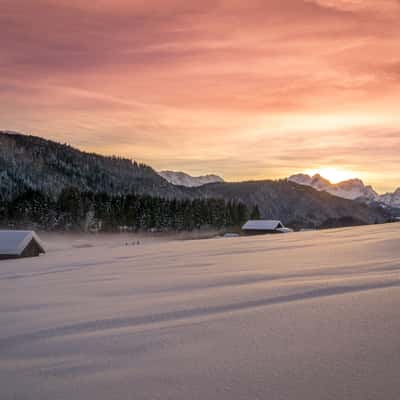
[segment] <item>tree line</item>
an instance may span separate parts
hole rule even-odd
[[[58,198],[54,199],[36,190],[29,189],[10,201],[0,199],[0,224],[4,227],[25,228],[32,227],[36,229],[60,231],[116,231],[120,230],[145,231],[151,230],[158,231],[189,231],[206,227],[218,229],[229,227],[239,227],[248,219],[249,213],[245,205],[239,202],[220,199],[210,198],[180,200],[134,194],[120,195],[82,191],[74,187],[69,187],[62,190]]]

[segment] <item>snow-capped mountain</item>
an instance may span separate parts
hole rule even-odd
[[[289,181],[304,185],[310,186],[320,191],[324,191],[336,196],[347,199],[354,200],[358,199],[367,202],[376,202],[385,204],[392,207],[400,207],[400,188],[393,193],[388,193],[384,195],[380,195],[370,186],[364,184],[362,180],[358,179],[352,179],[334,184],[317,174],[312,177],[306,174],[297,174],[288,178]]]
[[[327,190],[331,185],[331,183],[326,179],[321,176],[322,175],[317,174],[313,176],[312,177],[306,174],[298,174],[292,176],[288,178],[288,180],[302,185],[310,186],[320,191],[327,191]]]
[[[167,171],[160,171],[159,174],[161,176],[173,185],[189,187],[199,187],[211,183],[220,183],[225,181],[220,176],[214,175],[208,175],[195,177],[190,175],[183,172]]]
[[[387,193],[383,195],[380,196],[380,201],[392,207],[399,208],[400,208],[400,188],[399,188],[393,193]]]

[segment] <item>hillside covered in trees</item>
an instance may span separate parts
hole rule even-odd
[[[392,215],[391,211],[378,206],[374,206],[333,196],[325,192],[320,192],[315,189],[284,180],[271,181],[272,180],[256,181],[207,185],[203,190],[207,196],[216,197],[243,202],[250,211],[256,206],[259,210],[260,216],[280,220],[286,225],[296,229],[307,228],[318,228],[348,226],[381,223],[386,222],[391,219]]]
[[[33,136],[0,132],[0,199],[9,200],[23,193],[29,189],[38,191],[54,199],[59,195],[64,188],[75,187],[82,191],[103,192],[112,195],[120,195],[128,193],[136,193],[168,198],[186,198],[193,197],[194,193],[182,187],[174,186],[161,177],[150,167],[132,160],[116,157],[108,157],[90,153],[82,152],[69,146]]]

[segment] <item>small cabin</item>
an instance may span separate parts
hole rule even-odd
[[[0,230],[0,259],[10,259],[28,257],[35,257],[46,252],[41,241],[34,231],[10,231]]]
[[[242,230],[245,234],[250,235],[268,234],[279,233],[287,233],[293,231],[290,229],[285,227],[281,221],[277,220],[250,220],[245,224],[243,225]]]

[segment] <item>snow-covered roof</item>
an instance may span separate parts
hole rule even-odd
[[[33,239],[36,241],[43,253],[44,251],[43,245],[38,236],[32,231],[12,231],[0,230],[0,255],[21,255],[25,248],[31,241]]]
[[[283,227],[283,224],[278,220],[249,220],[244,226],[243,224],[242,230],[274,230],[278,228],[279,227]]]

